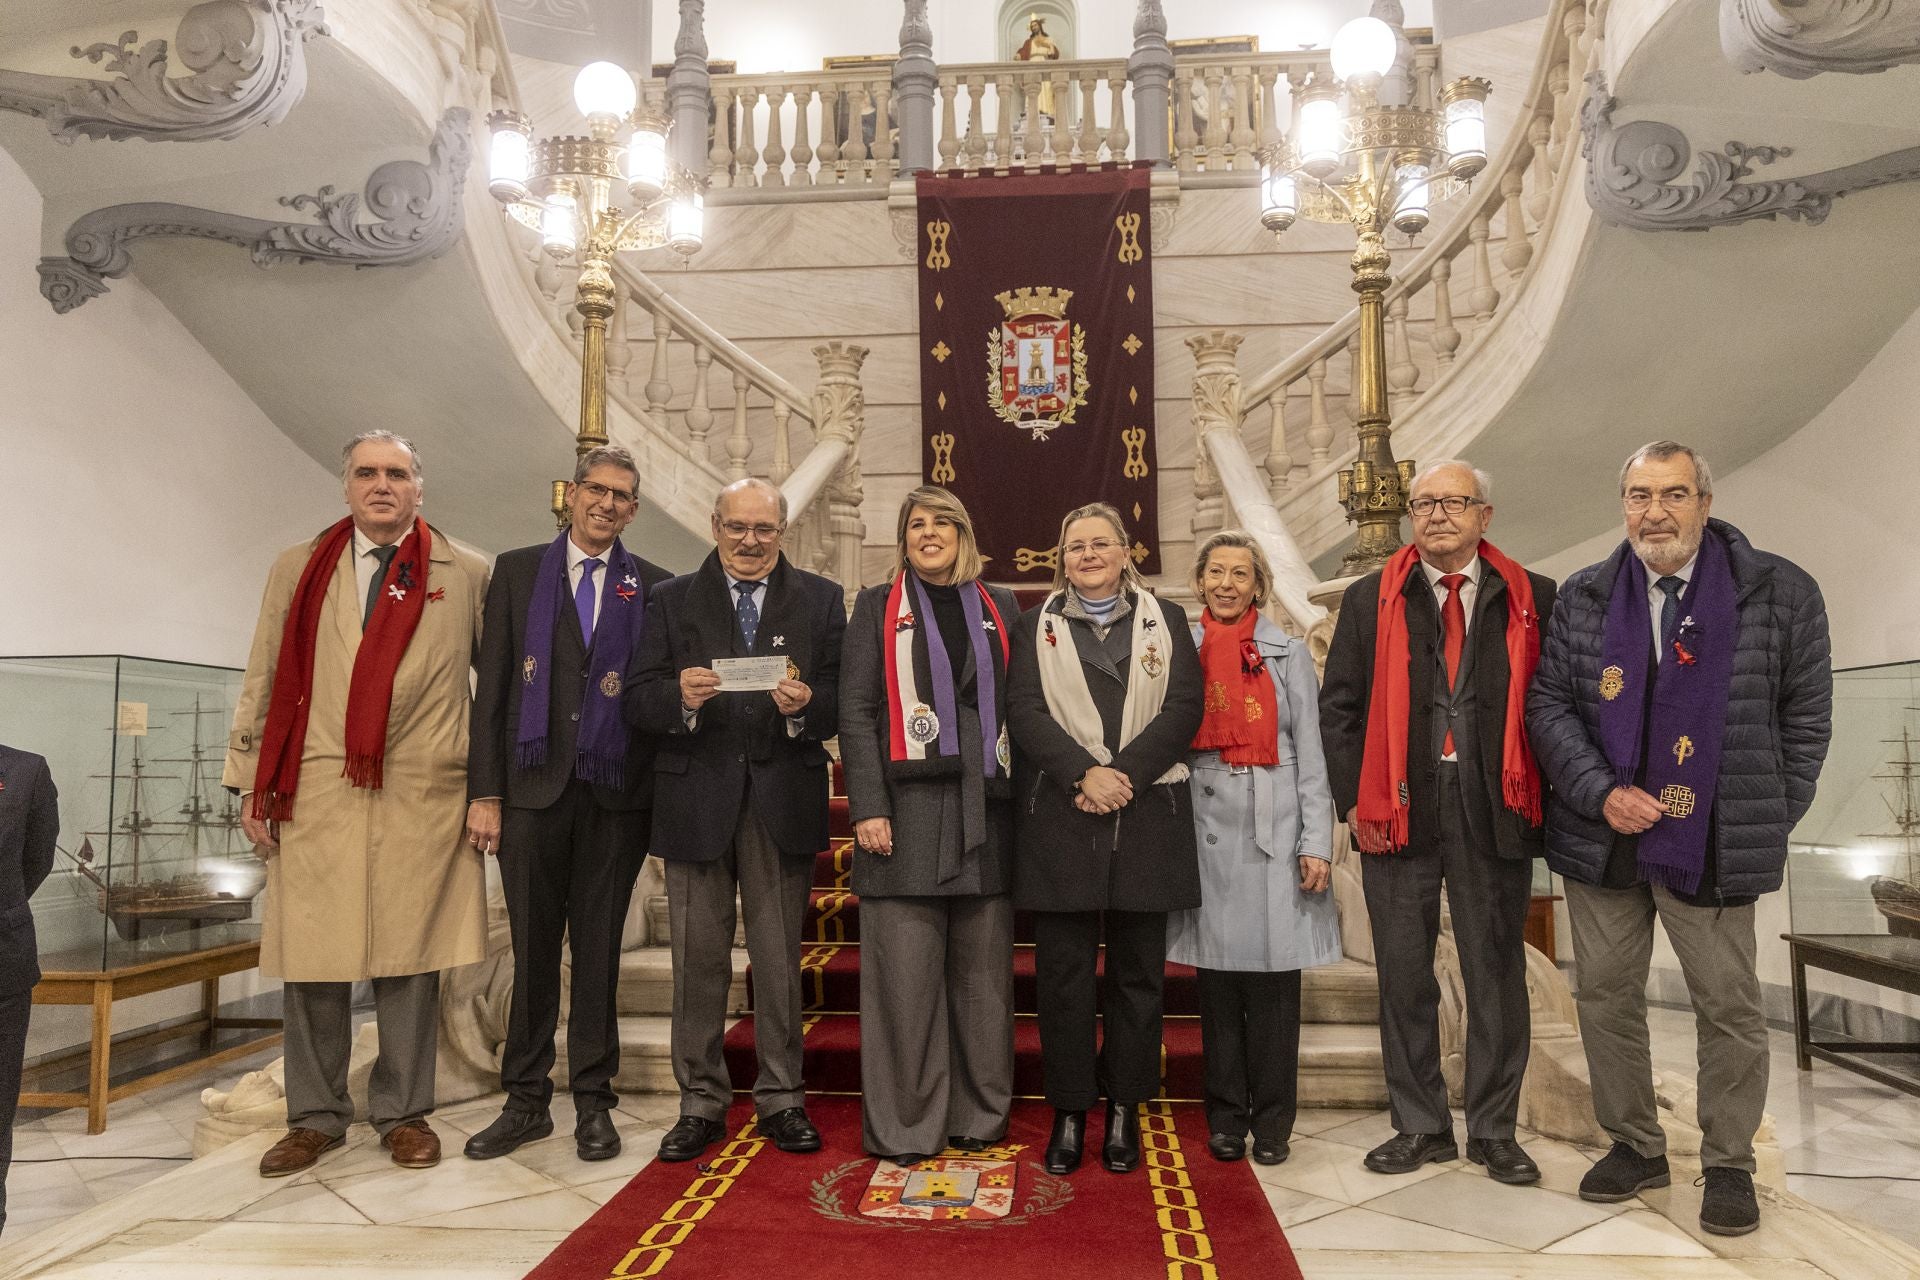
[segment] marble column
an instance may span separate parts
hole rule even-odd
[[[1167,23],[1159,0],[1140,0],[1134,24],[1134,50],[1127,63],[1127,79],[1132,85],[1135,121],[1134,159],[1150,160],[1155,168],[1169,167],[1171,153],[1168,132],[1169,86],[1174,73],[1174,56],[1166,38]]]
[[[899,176],[904,177],[931,169],[934,162],[934,93],[937,81],[937,66],[934,62],[926,0],[905,0],[905,12],[900,34],[900,55],[893,67],[892,80],[899,133]]]

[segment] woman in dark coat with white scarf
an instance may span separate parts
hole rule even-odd
[[[965,507],[943,487],[925,486],[906,494],[898,516],[898,563],[892,583],[863,589],[856,599],[842,654],[840,742],[856,836],[852,887],[861,900],[862,978],[860,986],[864,1148],[874,1155],[911,1165],[951,1147],[982,1151],[1006,1133],[1013,1071],[1012,902],[1013,806],[1006,710],[1009,633],[1019,611],[1012,593],[978,582],[983,564]]]
[[[1198,906],[1201,895],[1185,755],[1202,716],[1201,677],[1187,618],[1146,590],[1128,553],[1131,544],[1118,511],[1103,503],[1071,511],[1063,521],[1054,592],[1015,627],[1008,714],[1017,751],[1015,784],[1018,807],[1015,906],[1033,912],[1045,1093],[1056,1114],[1044,1162],[1049,1172],[1064,1175],[1081,1162],[1086,1112],[1100,1095],[1108,1099],[1102,1158],[1110,1172],[1131,1172],[1141,1162],[1138,1105],[1159,1093],[1162,1003],[1168,912]],[[1104,934],[1105,974],[1096,994],[1096,962]],[[1104,1040],[1096,1054],[1096,1020],[1103,1022]]]

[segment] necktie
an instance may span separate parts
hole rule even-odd
[[[761,584],[757,582],[736,582],[735,589],[738,594],[737,617],[740,629],[748,651],[753,649],[759,618],[759,612],[753,601],[752,592]]]
[[[594,628],[596,595],[595,586],[595,574],[602,564],[601,559],[590,557],[582,561],[580,579],[575,592],[574,601],[583,643],[590,648]]]
[[[1656,586],[1666,595],[1661,607],[1660,630],[1661,640],[1656,652],[1656,661],[1662,661],[1675,636],[1680,610],[1678,597],[1685,585],[1685,581],[1677,576],[1668,575],[1657,579]]]
[[[370,579],[363,610],[363,631],[369,621],[380,596],[388,570],[398,550],[397,544],[373,548],[372,553],[379,562]]]
[[[1465,623],[1461,592],[1468,579],[1463,573],[1450,573],[1442,576],[1439,583],[1449,591],[1442,610],[1445,664],[1450,691],[1455,685],[1463,652]],[[1456,754],[1451,727],[1446,732],[1443,755]]]

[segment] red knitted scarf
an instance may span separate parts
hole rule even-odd
[[[312,699],[317,635],[329,585],[343,550],[351,544],[354,526],[349,516],[322,533],[304,569],[291,600],[278,653],[252,800],[254,818],[284,821],[292,818]],[[351,676],[345,730],[345,774],[356,787],[381,788],[388,721],[395,674],[423,613],[432,536],[425,521],[416,519],[410,534],[401,542],[362,637]]]
[[[1410,656],[1404,592],[1407,579],[1419,566],[1418,550],[1410,544],[1397,551],[1382,571],[1377,606],[1379,614],[1356,819],[1355,841],[1367,852],[1393,852],[1404,848],[1408,839],[1407,737],[1410,720]],[[1531,582],[1523,568],[1483,540],[1478,554],[1507,584],[1506,644],[1509,662],[1502,758],[1502,798],[1506,807],[1536,825],[1542,820],[1540,773],[1524,729],[1525,695],[1539,660],[1540,635]]]
[[[1202,616],[1203,636],[1198,651],[1203,676],[1204,716],[1192,744],[1193,750],[1218,750],[1224,762],[1231,765],[1273,765],[1279,763],[1276,689],[1253,635],[1260,615],[1251,607],[1233,623],[1218,622],[1208,609]]]

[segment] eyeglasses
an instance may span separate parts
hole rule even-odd
[[[1663,490],[1656,494],[1643,491],[1630,492],[1623,496],[1623,505],[1626,511],[1634,513],[1646,512],[1656,500],[1666,511],[1681,511],[1691,506],[1701,495],[1685,487],[1676,487]]]
[[[760,541],[767,541],[779,537],[784,532],[784,525],[770,524],[749,524],[737,521],[721,521],[718,526],[731,539],[737,541],[743,540],[750,534]]]
[[[1409,511],[1413,516],[1423,518],[1431,515],[1437,508],[1449,515],[1459,515],[1464,513],[1470,505],[1483,505],[1479,499],[1458,495],[1453,495],[1440,498],[1424,497],[1411,500],[1408,505]]]
[[[1084,554],[1090,553],[1098,557],[1104,557],[1123,546],[1119,541],[1111,539],[1094,539],[1086,542],[1075,542],[1067,544],[1062,547],[1063,554],[1069,557],[1077,557]]]
[[[635,494],[625,490],[613,489],[593,481],[577,481],[577,488],[584,492],[592,502],[598,503],[610,497],[618,504],[623,505],[634,503],[637,499]]]

